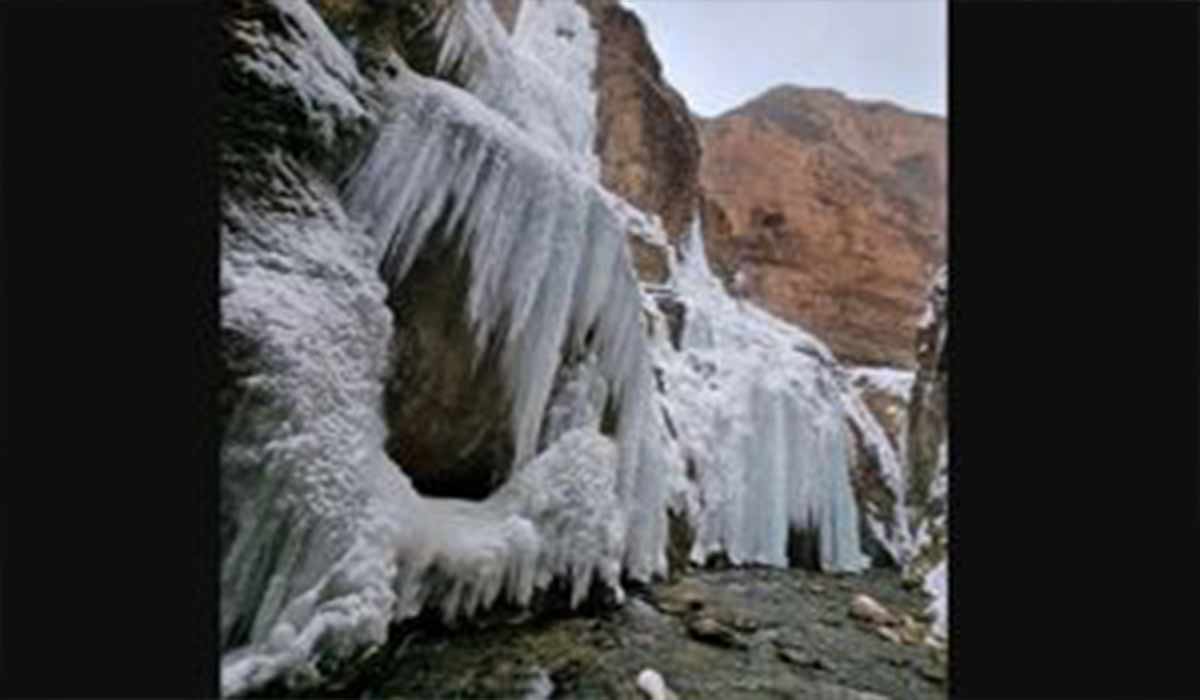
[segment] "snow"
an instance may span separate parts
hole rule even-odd
[[[222,274],[225,291],[221,303],[223,332],[250,339],[256,349],[242,387],[244,397],[229,419],[222,448],[222,507],[238,526],[224,552],[221,571],[222,689],[228,695],[286,672],[298,678],[313,673],[308,660],[328,645],[382,643],[393,598],[390,548],[380,537],[390,522],[388,501],[412,493],[406,479],[377,453],[384,431],[377,411],[390,321],[383,303],[384,287],[373,271],[374,246],[357,232],[338,206],[335,193],[310,174],[291,186],[296,209],[322,213],[267,212],[227,195],[223,199]]]
[[[222,666],[223,695],[239,693],[280,673],[312,673],[307,660],[331,652],[331,645],[344,645],[343,656],[365,641],[382,642],[388,620],[411,618],[428,606],[439,610],[448,624],[492,606],[500,597],[517,606],[527,605],[536,589],[545,588],[557,576],[571,581],[571,606],[578,606],[596,580],[622,596],[619,583],[624,528],[612,481],[617,450],[610,439],[584,428],[565,435],[483,503],[420,497],[402,482],[372,492],[372,515],[357,520],[362,536],[337,565],[313,587],[293,599],[266,632],[257,653],[229,654]],[[375,455],[376,478],[404,480],[397,470]]]
[[[931,609],[935,617],[932,628],[933,635],[946,639],[948,632],[948,563],[944,558],[936,567],[931,570],[924,580],[924,589],[934,598]]]
[[[939,450],[936,475],[931,486],[931,500],[944,499],[948,496],[948,440],[943,440],[939,447]]]

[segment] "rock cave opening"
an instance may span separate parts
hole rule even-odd
[[[384,450],[401,467],[417,491],[426,496],[481,501],[498,489],[509,477],[515,452],[510,427],[510,402],[494,344],[482,353],[478,350],[466,310],[470,276],[469,264],[458,256],[451,237],[432,237],[401,283],[392,287],[387,302],[393,316],[393,331],[383,405],[387,433]]]

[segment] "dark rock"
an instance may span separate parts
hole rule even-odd
[[[921,677],[939,684],[944,683],[947,679],[947,673],[945,668],[937,664],[927,663],[919,666],[917,670]]]
[[[690,634],[693,638],[706,643],[729,648],[745,649],[749,646],[747,642],[727,626],[710,617],[701,615],[696,617],[689,623],[688,628]]]
[[[660,611],[670,614],[681,614],[700,611],[705,605],[705,596],[704,589],[691,582],[685,582],[660,589],[653,595],[653,604]]]
[[[480,401],[479,396],[503,396],[508,394],[496,357],[479,358],[466,310],[467,270],[445,251],[432,249],[419,257],[408,275],[389,297],[395,325],[391,359],[392,373],[385,384],[385,414],[389,430],[385,447],[392,459],[408,474],[417,490],[427,495],[481,500],[506,481],[513,457],[508,401]]]
[[[690,552],[695,540],[695,532],[684,514],[668,509],[668,548],[667,552],[669,572],[672,577],[676,577],[690,567]]]
[[[682,335],[686,318],[687,307],[672,294],[656,294],[654,297],[656,304],[667,320],[670,341],[675,350],[680,350]]]
[[[826,668],[825,663],[818,657],[796,648],[792,647],[781,647],[777,649],[777,654],[780,659],[788,663],[798,666],[817,669],[822,669]]]

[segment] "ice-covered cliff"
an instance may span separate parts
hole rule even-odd
[[[911,389],[905,450],[909,472],[907,502],[912,505],[910,518],[914,535],[914,551],[908,562],[906,575],[921,582],[935,600],[936,623],[935,631],[943,636],[948,635],[949,473],[948,380],[949,370],[949,271],[944,265],[937,272],[928,292],[926,310],[919,327],[917,348],[918,370]]]
[[[648,580],[668,573],[668,543],[682,535],[695,563],[721,553],[735,563],[800,564],[850,572],[865,567],[864,535],[900,562],[908,552],[904,476],[896,453],[825,346],[805,332],[730,298],[707,270],[698,215],[682,251],[672,247],[658,218],[640,211],[601,185],[596,142],[596,35],[585,7],[568,2],[520,2],[509,33],[490,3],[434,0],[406,3],[265,0],[227,5],[222,114],[221,641],[223,694],[241,695],[275,682],[300,690],[346,672],[384,642],[390,625],[432,610],[449,622],[504,602],[521,607],[556,583],[565,586],[572,607],[594,594],[621,601],[623,580]],[[630,247],[636,238],[664,250],[669,274],[660,285],[639,282]],[[854,468],[865,457],[894,505],[886,514],[863,496]]]

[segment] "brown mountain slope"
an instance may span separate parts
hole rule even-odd
[[[707,241],[710,260],[736,293],[755,299],[776,314],[802,324],[822,338],[840,358],[851,363],[913,366],[916,325],[932,275],[946,256],[947,125],[943,118],[914,113],[887,103],[855,101],[831,90],[778,87],[715,119],[700,120],[703,150],[701,182],[709,201]]]

